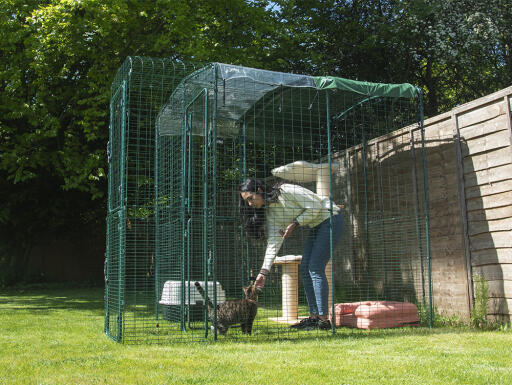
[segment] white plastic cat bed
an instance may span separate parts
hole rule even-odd
[[[159,302],[162,305],[172,306],[181,305],[183,296],[185,299],[185,305],[196,305],[204,303],[203,299],[197,290],[194,284],[197,281],[191,281],[185,282],[184,289],[185,287],[185,292],[182,297],[182,281],[170,280],[164,283],[161,298]],[[225,292],[219,282],[216,282],[216,293],[217,303],[226,302],[226,297]],[[213,303],[214,295],[214,281],[208,281],[208,296]],[[198,281],[204,289],[205,285],[204,281]]]
[[[316,193],[322,197],[330,197],[330,177],[329,168],[333,174],[339,169],[339,164],[332,162],[329,167],[329,163],[314,164],[306,161],[301,160],[273,169],[271,172],[274,176],[283,179],[294,182],[305,183],[316,182]],[[277,318],[273,318],[274,321],[288,323],[295,323],[298,319],[298,267],[303,256],[286,255],[275,259],[274,264],[282,265],[282,316]],[[332,304],[331,295],[331,263],[330,260],[326,267],[326,272],[329,288],[329,309]]]

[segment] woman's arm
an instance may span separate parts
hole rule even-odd
[[[260,272],[257,277],[255,282],[255,286],[260,289],[264,287],[267,275],[282,245],[284,238],[279,234],[279,230],[273,224],[269,224],[268,231],[269,232],[266,251],[265,256]]]
[[[300,225],[298,221],[296,220],[295,220],[289,225],[288,225],[285,231],[279,230],[279,234],[283,237],[283,239],[288,237],[289,236],[293,233],[294,229]]]
[[[264,260],[262,265],[262,269],[270,270],[271,267],[282,245],[283,241],[283,237],[279,234],[279,230],[276,229],[272,234],[268,236],[267,246]]]

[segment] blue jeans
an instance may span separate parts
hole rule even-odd
[[[310,314],[328,315],[328,303],[329,289],[325,269],[330,257],[330,218],[326,218],[322,223],[311,229],[306,241],[303,252],[300,268],[302,274],[305,291],[309,307]],[[332,217],[332,242],[334,248],[340,240],[344,231],[344,216],[340,213]]]

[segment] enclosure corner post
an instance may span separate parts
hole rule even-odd
[[[159,170],[158,165],[158,143],[159,145],[158,138],[159,126],[158,121],[155,125],[155,142],[154,165],[154,196],[155,224],[154,247],[153,246],[154,264],[155,268],[154,273],[155,306],[155,317],[157,321],[159,319],[159,315],[158,300],[160,291],[159,284],[159,274],[160,274],[158,261],[159,257],[160,226],[158,225],[159,221],[159,201],[158,178],[158,174]]]
[[[465,269],[467,304],[467,312],[468,320],[471,316],[471,311],[474,305],[474,297],[472,268],[471,257],[471,252],[469,232],[468,225],[469,227],[467,211],[465,186],[463,158],[461,146],[461,141],[458,117],[456,112],[452,110],[451,119],[453,126],[453,133],[457,164],[458,188],[459,205],[461,213],[462,233],[464,247],[464,251],[466,262],[464,266]]]
[[[213,283],[214,309],[214,339],[216,342],[218,337],[217,318],[217,288],[216,281],[217,283],[216,270],[216,209],[217,199],[216,195],[217,173],[217,166],[216,162],[217,158],[216,149],[216,129],[217,122],[216,118],[218,90],[218,66],[216,63],[214,73],[215,77],[214,84],[214,88],[212,126],[212,136],[211,141],[213,161],[212,162],[212,187],[213,185],[212,194],[211,218],[212,224],[211,229],[212,233],[211,236],[213,240],[211,247],[212,249],[212,276],[214,284]]]
[[[184,241],[180,246],[181,250],[180,279],[181,286],[180,297],[180,329],[185,332],[185,324],[184,320],[185,314],[185,273],[186,253],[186,249],[185,245],[188,239],[187,232],[186,217],[185,213],[186,209],[187,176],[186,171],[187,173],[187,155],[185,150],[187,147],[187,125],[188,125],[185,107],[185,91],[183,88],[183,96],[181,101],[182,115],[182,131],[181,146],[182,150],[181,191],[181,203],[180,211],[182,234],[181,236]]]
[[[329,249],[331,265],[331,309],[332,319],[331,328],[332,334],[336,334],[336,329],[335,325],[336,321],[335,312],[335,275],[334,256],[333,233],[333,200],[332,177],[332,149],[331,138],[330,115],[330,108],[329,91],[326,89],[326,114],[327,136],[328,158],[329,180],[329,205],[330,203],[329,212],[330,225],[329,244]]]
[[[424,183],[425,205],[425,223],[426,245],[428,268],[429,298],[430,323],[429,327],[432,328],[434,319],[432,289],[432,273],[431,258],[430,235],[429,206],[429,193],[428,182],[427,167],[425,143],[424,115],[423,112],[423,98],[421,88],[416,88],[419,102],[419,120],[422,144],[423,171]]]

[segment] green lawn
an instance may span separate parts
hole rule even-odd
[[[166,346],[128,346],[115,343],[103,335],[103,291],[99,289],[0,290],[0,384],[267,384],[512,384],[512,332],[482,332],[464,328],[439,328],[431,330],[422,328],[363,332],[343,329],[334,337],[259,342],[251,340],[220,342],[210,344],[204,343],[182,344]]]

